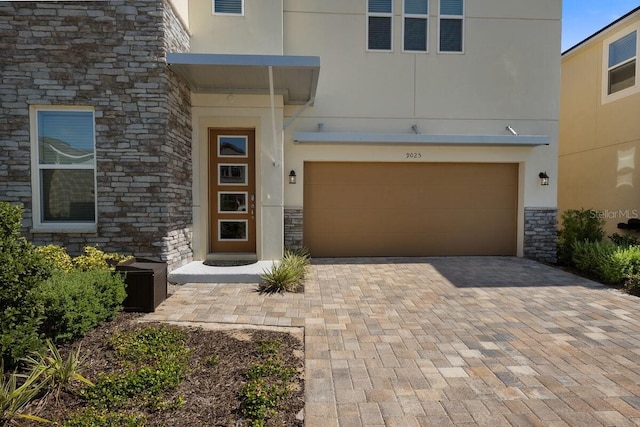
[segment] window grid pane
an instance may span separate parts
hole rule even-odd
[[[368,13],[392,13],[392,0],[368,0]]]
[[[427,51],[427,20],[422,18],[405,18],[404,33],[404,50],[411,51]]]
[[[463,15],[463,0],[440,0],[440,15]]]
[[[368,48],[372,50],[391,50],[391,18],[383,17],[373,17],[369,16]]]
[[[428,15],[428,4],[427,0],[404,0],[404,14]]]
[[[93,112],[68,111],[38,111],[38,138],[39,164],[79,164],[94,165],[94,145]]]
[[[242,4],[243,0],[214,0],[214,9],[215,13],[236,14],[242,15]]]
[[[458,19],[440,19],[440,52],[462,52],[462,20]]]
[[[95,222],[95,208],[94,185],[95,179],[94,170],[88,170],[42,169],[41,174],[41,200],[42,222]]]
[[[608,93],[609,95],[628,88],[635,85],[636,69],[636,61],[634,60],[609,71],[609,82]]]
[[[609,45],[609,61],[608,66],[612,67],[636,56],[637,46],[637,31],[633,31],[633,32],[623,37]]]

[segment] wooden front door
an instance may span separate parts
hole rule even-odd
[[[209,163],[210,191],[209,195],[210,221],[210,252],[232,252],[255,253],[256,249],[256,231],[255,164],[255,131],[243,129],[219,129],[209,129],[210,158]]]

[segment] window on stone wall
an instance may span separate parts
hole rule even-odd
[[[33,224],[35,229],[41,228],[45,230],[54,229],[61,231],[91,230],[96,224],[96,168],[94,110],[86,108],[52,107],[33,107],[31,113],[32,150]]]

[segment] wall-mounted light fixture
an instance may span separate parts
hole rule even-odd
[[[294,170],[291,170],[291,171],[288,177],[289,177],[289,184],[296,184],[296,174]]]
[[[543,186],[545,186],[549,185],[549,177],[546,172],[540,172],[539,175],[540,180],[540,184]]]

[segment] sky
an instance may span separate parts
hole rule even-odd
[[[640,6],[640,0],[563,0],[562,35],[562,50],[563,52],[632,10]]]

